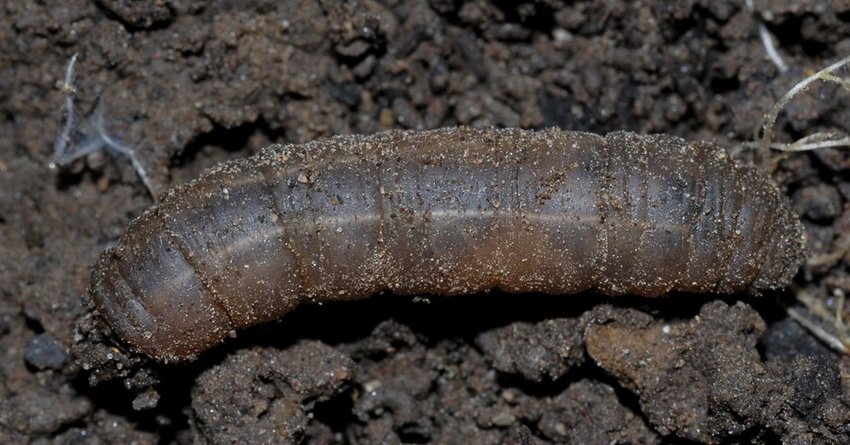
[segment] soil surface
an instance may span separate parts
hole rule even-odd
[[[261,443],[352,444],[741,443],[850,443],[850,361],[788,317],[788,307],[827,332],[841,332],[836,313],[846,319],[844,296],[850,289],[850,156],[835,148],[783,156],[751,146],[764,115],[793,84],[850,52],[850,5],[845,1],[752,1],[752,12],[743,1],[624,2],[388,0],[195,1],[70,0],[61,2],[4,2],[0,8],[0,318],[0,443]],[[425,129],[455,125],[669,133],[688,139],[717,142],[737,158],[771,172],[792,201],[807,230],[811,256],[790,290],[759,296],[673,295],[663,299],[603,298],[592,293],[560,297],[490,294],[451,298],[380,296],[366,301],[305,307],[275,323],[254,328],[186,365],[161,366],[126,357],[94,335],[84,296],[91,265],[158,196],[222,160],[248,156],[271,142],[300,142],[334,134],[369,133],[391,128]],[[786,107],[776,128],[776,139],[788,142],[819,131],[850,131],[850,94],[830,85],[817,85]],[[93,152],[59,169],[48,168],[67,115],[62,109],[72,94],[78,123],[70,134],[72,143],[135,147],[137,166],[117,151]],[[781,70],[769,59],[758,29],[764,25],[789,69]],[[71,55],[77,54],[72,84],[63,83]],[[145,170],[148,189],[136,171]]]

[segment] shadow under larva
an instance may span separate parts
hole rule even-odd
[[[252,158],[221,164],[190,183],[172,190],[161,202],[133,222],[117,246],[104,253],[92,273],[91,296],[95,309],[122,341],[160,361],[186,361],[243,328],[283,316],[304,301],[315,302],[364,298],[384,290],[399,294],[463,294],[490,290],[568,294],[594,289],[605,295],[633,294],[652,297],[672,291],[725,293],[787,286],[803,260],[802,227],[774,182],[756,170],[735,165],[718,147],[667,136],[616,132],[604,136],[577,132],[454,128],[420,132],[391,131],[368,136],[341,136],[299,145],[271,146]]]

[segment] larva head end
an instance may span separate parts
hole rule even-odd
[[[169,363],[189,361],[199,353],[222,341],[232,329],[226,315],[199,282],[192,269],[167,241],[161,231],[141,237],[125,236],[117,246],[103,255],[93,271],[89,294],[93,307],[116,339],[129,350],[141,353],[158,362]]]

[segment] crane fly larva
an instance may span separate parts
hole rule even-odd
[[[514,293],[572,294],[591,289],[607,295],[633,294],[652,297],[672,291],[729,293],[787,286],[803,260],[802,226],[776,185],[763,173],[736,165],[721,149],[706,143],[689,143],[677,137],[616,132],[604,136],[577,132],[455,128],[420,132],[391,131],[368,136],[340,136],[304,144],[271,146],[252,158],[221,164],[190,183],[172,190],[161,202],[134,221],[116,246],[105,253],[94,269],[90,294],[98,312],[122,341],[162,362],[185,360],[249,326],[281,317],[301,303],[365,298],[376,293],[454,295],[497,289]]]

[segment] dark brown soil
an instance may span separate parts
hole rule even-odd
[[[0,443],[229,443],[233,442],[515,444],[576,443],[850,443],[850,358],[830,349],[788,318],[785,309],[801,291],[833,312],[850,287],[850,160],[839,148],[785,157],[745,146],[776,99],[805,76],[850,53],[850,3],[754,0],[755,17],[742,1],[618,2],[410,0],[290,1],[193,1],[72,0],[63,2],[4,2],[0,9],[0,345]],[[64,67],[75,52],[77,112],[83,122],[101,106],[110,135],[128,145],[141,144],[137,152],[157,195],[225,159],[247,156],[270,142],[299,142],[333,134],[369,133],[389,128],[430,128],[457,125],[661,132],[720,143],[739,159],[771,169],[804,220],[813,259],[796,278],[796,290],[761,296],[673,296],[663,299],[606,299],[592,294],[564,297],[489,295],[449,298],[378,297],[368,301],[301,308],[278,323],[255,328],[187,365],[165,366],[120,361],[106,343],[81,347],[80,329],[86,327],[83,295],[95,260],[153,200],[126,158],[96,152],[60,170],[47,169],[62,123]],[[776,137],[786,142],[819,131],[850,131],[850,94],[820,84],[785,108]],[[772,32],[789,70],[781,73],[769,60],[758,34],[759,19]]]

